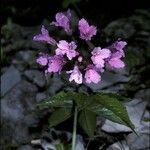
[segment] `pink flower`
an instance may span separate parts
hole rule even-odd
[[[79,19],[78,26],[80,33],[80,38],[86,40],[86,41],[91,40],[91,38],[95,35],[96,35],[97,30],[95,26],[91,25],[90,27],[88,23],[83,17],[80,21]]]
[[[113,68],[118,68],[116,69],[120,68],[124,68],[125,67],[125,63],[121,60],[121,57],[124,55],[120,52],[116,52],[112,54],[108,60],[108,64]]]
[[[89,65],[86,69],[85,76],[85,82],[89,84],[93,82],[93,83],[97,84],[101,79],[101,77],[93,65]]]
[[[118,51],[121,52],[123,57],[125,56],[123,48],[127,45],[127,42],[123,41],[116,41],[116,42],[112,44],[111,48],[116,52]]]
[[[123,49],[127,44],[127,42],[123,41],[116,41],[113,45],[114,48],[119,51]]]
[[[72,58],[76,57],[78,54],[79,53],[74,50],[77,48],[77,44],[76,46],[75,42],[71,41],[73,42],[68,43],[67,41],[63,40],[62,40],[58,42],[60,43],[57,44],[58,47],[55,51],[57,56],[58,55],[66,55],[70,61],[71,59],[72,61]]]
[[[78,57],[78,62],[82,63],[81,62],[83,61],[83,57],[81,56]]]
[[[46,42],[49,44],[54,45],[56,44],[56,41],[51,37],[50,37],[47,29],[45,29],[45,28],[42,24],[41,33],[42,34],[39,34],[33,37],[34,42],[35,41],[39,41]]]
[[[79,66],[74,66],[74,69],[66,72],[69,74],[70,74],[69,82],[70,80],[70,82],[74,80],[77,84],[81,84],[83,79],[82,80],[82,75],[78,67]]]
[[[46,72],[50,72],[48,73],[54,72],[52,73],[60,72],[61,71],[63,66],[66,62],[64,61],[63,57],[58,55],[53,55],[55,56],[49,57],[48,67]]]
[[[123,68],[125,67],[125,63],[120,59],[125,56],[123,48],[128,44],[124,41],[116,41],[116,42],[111,45],[113,46],[110,46],[110,49],[113,51],[111,56],[108,58],[108,64],[113,68],[118,68],[116,69]]]
[[[69,34],[73,33],[72,32],[72,30],[70,28],[70,23],[71,13],[69,9],[67,12],[60,12],[56,14],[55,19],[56,17],[56,22],[53,22],[49,25],[54,25],[58,27],[58,26],[64,28],[65,32]]]
[[[98,47],[94,48],[92,52],[91,51],[92,55],[91,59],[94,65],[98,68],[103,68],[105,63],[105,59],[109,57],[111,53],[109,49],[104,48],[104,49],[99,48],[101,47]]]
[[[45,54],[39,54],[41,55],[37,58],[36,62],[41,65],[44,66],[46,66],[48,63],[48,56]]]

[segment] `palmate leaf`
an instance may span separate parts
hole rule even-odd
[[[73,98],[77,108],[79,109],[77,110],[81,110],[87,107],[91,102],[90,98],[89,100],[89,95],[88,95],[84,93],[77,93],[73,92],[75,93],[70,93],[70,96],[74,97]]]
[[[80,125],[87,134],[88,136],[93,137],[94,135],[94,133],[96,129],[96,114],[88,110],[85,110],[81,111],[81,112],[78,119]]]
[[[126,101],[127,99],[117,94],[109,93],[100,93],[93,95],[88,95],[84,93],[68,92],[61,92],[39,104],[39,106],[44,107],[42,106],[51,107],[61,107],[61,109],[57,109],[58,112],[55,111],[52,115],[49,120],[50,120],[51,126],[54,125],[58,124],[65,120],[71,116],[71,109],[73,106],[73,101],[77,108],[81,113],[79,117],[79,122],[81,126],[88,135],[91,136],[94,134],[94,128],[96,121],[94,121],[97,115],[101,116],[115,122],[125,125],[129,127],[134,131],[133,129],[134,127],[129,118],[126,109],[122,103],[121,101]]]
[[[61,109],[56,109],[49,118],[48,120],[50,127],[57,125],[71,117],[71,108],[59,108]]]
[[[54,96],[52,97],[50,97],[45,100],[44,100],[40,103],[38,105],[40,108],[45,107],[72,107],[72,103],[73,105],[72,100],[71,94],[66,93],[62,91],[63,92],[60,92]]]
[[[104,96],[106,95],[112,97],[110,98],[114,98],[118,100],[118,101],[127,102],[131,100],[131,99],[120,95],[115,93],[98,93],[99,95]]]
[[[87,108],[89,110],[93,112],[99,116],[103,117],[117,123],[124,124],[124,121],[120,120],[122,119],[120,118],[116,115],[110,110],[102,106],[101,104],[95,103],[95,105],[93,105]]]
[[[37,105],[41,108],[44,107],[66,107],[71,108],[73,104],[73,99],[75,103],[78,108],[78,109],[82,109],[87,105],[90,103],[88,95],[83,93],[69,92],[61,92],[52,97],[50,97],[45,100],[44,100]]]
[[[126,109],[124,105],[116,98],[115,97],[111,97],[110,95],[97,94],[92,97],[94,98],[92,98],[95,104],[94,104],[87,109],[89,109],[97,114],[110,120],[118,123],[123,124],[129,127],[134,131],[134,126],[130,120]]]

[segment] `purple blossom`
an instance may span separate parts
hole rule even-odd
[[[111,49],[115,52],[119,52],[117,51],[121,52],[123,57],[125,56],[123,48],[127,45],[127,42],[123,41],[118,41],[114,42],[110,48]]]
[[[113,45],[113,46],[116,50],[121,51],[127,44],[127,42],[123,41],[116,41]]]
[[[86,67],[85,78],[85,82],[89,84],[93,82],[93,83],[97,84],[101,79],[101,77],[99,73],[97,72],[96,68],[92,65],[88,65],[87,69]]]
[[[39,34],[33,37],[34,42],[35,41],[38,41],[45,42],[49,44],[54,45],[56,44],[56,41],[51,37],[50,37],[47,29],[45,29],[44,25],[42,25],[41,32],[41,34]]]
[[[46,66],[48,63],[48,58],[47,54],[39,54],[41,55],[37,58],[36,62],[41,65],[44,66]]]
[[[77,84],[81,84],[83,79],[82,76],[82,74],[79,69],[78,66],[74,66],[74,69],[66,72],[69,74],[70,74],[69,82],[70,80],[70,82],[74,80]]]
[[[120,52],[116,52],[112,54],[108,60],[108,64],[113,68],[118,68],[116,69],[120,68],[124,68],[125,67],[125,63],[121,60],[121,57],[124,55]]]
[[[71,59],[72,61],[72,58],[76,57],[78,54],[79,53],[75,51],[77,47],[78,46],[74,43],[76,42],[71,41],[73,42],[68,43],[67,41],[63,40],[59,41],[59,43],[57,45],[58,48],[55,50],[57,56],[58,55],[66,55],[70,61]]]
[[[80,33],[80,38],[86,40],[86,41],[91,40],[91,39],[95,34],[96,36],[97,31],[96,27],[92,25],[90,26],[87,21],[83,18],[80,20],[79,19],[78,26]]]
[[[65,32],[69,34],[72,34],[72,30],[70,29],[70,25],[71,13],[69,9],[67,12],[60,12],[56,14],[55,19],[56,17],[56,22],[53,22],[49,25],[55,25],[56,27],[60,27],[64,28]]]
[[[100,47],[95,47],[91,53],[92,53],[92,55],[91,59],[94,65],[98,68],[103,68],[105,63],[105,59],[109,57],[111,53],[109,49],[103,48],[105,49],[101,49]]]
[[[45,67],[46,69],[45,73],[53,73],[60,72],[65,64],[71,60],[73,59],[73,62],[69,65],[72,65],[72,63],[76,64],[72,70],[68,71],[65,72],[70,75],[69,80],[70,82],[74,81],[78,84],[82,84],[83,82],[83,77],[82,73],[77,65],[78,64],[80,64],[82,69],[86,71],[85,72],[84,79],[87,84],[94,83],[96,84],[101,81],[101,73],[105,71],[105,65],[109,65],[111,68],[115,68],[117,69],[125,67],[125,63],[121,60],[125,55],[124,51],[124,47],[128,44],[126,42],[119,39],[110,46],[106,48],[96,47],[92,50],[91,54],[91,58],[92,64],[91,64],[87,66],[85,65],[87,64],[85,60],[83,62],[83,58],[86,56],[80,52],[77,52],[77,46],[75,42],[74,41],[68,42],[65,40],[61,40],[57,43],[52,37],[51,38],[48,31],[43,25],[41,29],[41,34],[34,36],[33,40],[38,41],[46,42],[52,45],[56,45],[55,54],[54,56],[50,56],[46,54],[41,53],[39,57],[36,59],[37,63]],[[97,29],[95,26],[91,25],[83,18],[78,22],[78,28],[80,32],[80,38],[87,41],[91,40],[92,37],[97,34]],[[69,9],[67,12],[60,12],[55,15],[56,21],[51,23],[51,25],[54,25],[58,27],[62,27],[65,31],[68,34],[72,34],[72,30],[70,28],[71,14]],[[69,59],[66,62],[65,59],[67,59],[63,56],[65,56]]]
[[[125,56],[123,48],[128,44],[124,41],[116,41],[116,42],[111,45],[113,46],[110,46],[110,48],[112,52],[111,56],[109,57],[107,61],[109,65],[113,68],[118,68],[116,69],[123,68],[125,67],[125,63],[120,59]]]
[[[63,66],[66,62],[65,62],[63,57],[58,55],[53,55],[55,56],[49,57],[48,67],[46,72],[52,73],[53,71],[53,73],[60,72],[61,71]]]

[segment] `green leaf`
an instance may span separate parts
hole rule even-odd
[[[82,109],[87,105],[88,105],[90,101],[87,99],[89,99],[88,95],[83,93],[69,92],[61,92],[57,94],[56,95],[45,100],[39,103],[38,105],[40,108],[45,107],[66,107],[71,108],[73,104],[73,99],[76,104],[78,108],[78,109]]]
[[[65,150],[64,145],[61,143],[56,145],[56,150]]]
[[[93,137],[94,135],[94,133],[96,129],[96,116],[93,112],[86,110],[85,110],[81,111],[81,112],[78,119],[80,125],[87,134],[88,136]]]
[[[86,109],[91,111],[95,113],[99,116],[106,118],[114,122],[121,123],[119,124],[124,124],[124,122],[116,115],[110,110],[105,107],[97,101],[95,100],[94,99],[92,104],[91,102],[91,106],[90,104]]]
[[[99,116],[106,118],[114,122],[121,123],[119,124],[124,124],[124,121],[123,121],[116,115],[110,110],[106,108],[99,104],[98,104],[94,106],[91,106],[88,108],[87,109],[95,113]]]
[[[69,93],[61,92],[57,94],[56,95],[45,100],[38,104],[39,107],[72,107],[72,99]]]
[[[111,96],[109,97],[115,98],[120,101],[127,102],[131,100],[128,98],[115,93],[99,93],[100,95],[105,96],[106,95],[107,96]]]
[[[96,100],[97,105],[93,105],[93,109],[91,106],[92,109],[89,109],[99,115],[104,117],[110,120],[118,123],[123,124],[129,127],[133,130],[134,128],[134,126],[130,120],[128,116],[127,110],[126,109],[124,105],[116,98],[109,95],[107,95],[97,94],[93,96],[94,100],[95,102]]]
[[[71,117],[71,109],[69,108],[59,108],[61,109],[56,109],[52,114],[48,120],[48,121],[50,125],[50,127],[57,125]]]
[[[81,93],[71,93],[72,97],[73,96],[75,103],[79,110],[86,108],[90,103],[92,101],[89,100],[89,96],[87,94]]]
[[[56,150],[71,150],[71,145],[70,144],[66,144],[60,143],[56,145]]]

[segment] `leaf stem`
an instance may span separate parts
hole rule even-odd
[[[82,14],[79,8],[76,3],[73,3],[73,5],[79,15],[82,16]]]
[[[86,42],[90,49],[93,49],[95,47],[93,43],[89,41]]]
[[[77,113],[77,108],[75,106],[74,116],[73,129],[72,143],[72,150],[75,150],[76,138],[77,122],[77,117],[78,111]]]

